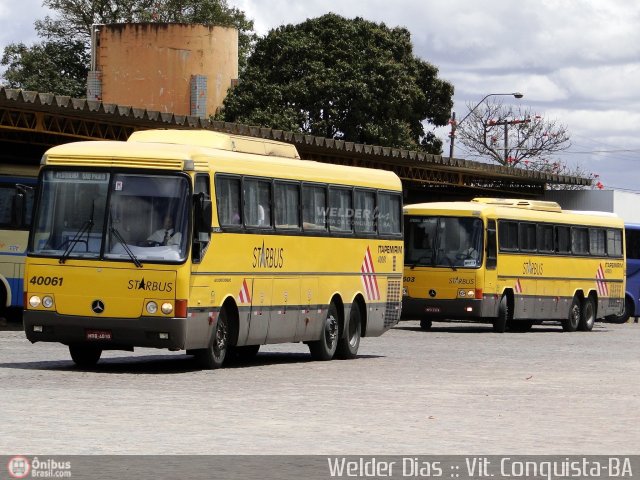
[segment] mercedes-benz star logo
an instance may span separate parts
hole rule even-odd
[[[105,308],[105,307],[104,303],[100,300],[94,300],[92,303],[91,307],[94,313],[99,314],[103,313]]]

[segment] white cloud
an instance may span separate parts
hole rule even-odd
[[[574,145],[562,158],[572,160],[579,159],[585,166],[598,167],[603,178],[611,180],[610,185],[640,188],[640,155],[636,131],[640,125],[640,28],[640,3],[635,0],[534,0],[523,2],[511,0],[420,0],[350,0],[228,0],[229,5],[241,10],[254,20],[257,32],[262,35],[283,24],[294,24],[331,12],[350,18],[358,16],[393,27],[405,27],[411,32],[415,54],[439,68],[441,77],[455,85],[455,110],[460,118],[468,112],[467,104],[476,104],[485,94],[521,91],[526,96],[518,103],[568,126]],[[32,22],[46,15],[38,0],[22,0],[18,6],[13,0],[0,0],[0,50],[8,43],[22,41],[28,43],[36,40]],[[447,146],[447,127],[436,130]],[[631,152],[600,152],[623,149]]]

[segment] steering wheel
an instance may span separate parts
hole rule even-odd
[[[137,246],[144,247],[155,247],[163,245],[161,243],[161,242],[149,240],[145,240],[137,243]]]

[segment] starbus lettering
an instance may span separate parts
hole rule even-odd
[[[144,277],[140,280],[128,280],[128,290],[141,290],[157,292],[164,292],[169,293],[173,291],[173,284],[170,282],[145,281]]]
[[[272,247],[266,247],[263,240],[262,246],[255,247],[253,250],[253,261],[252,268],[282,268],[284,263],[284,248]]]
[[[543,263],[528,261],[523,263],[523,275],[536,275],[540,276],[543,275]]]

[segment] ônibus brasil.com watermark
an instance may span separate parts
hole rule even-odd
[[[7,470],[10,477],[19,479],[28,478],[71,478],[71,461],[60,461],[50,458],[44,458],[34,457],[30,459],[24,456],[15,456],[10,458],[7,464]]]

